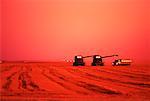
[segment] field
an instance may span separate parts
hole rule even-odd
[[[109,66],[102,66],[104,67],[95,66],[97,67],[87,66],[72,67],[70,63],[57,62],[43,63],[17,63],[4,63],[0,64],[0,101],[38,101],[42,100],[51,101],[150,101],[150,66],[115,66],[117,67]]]

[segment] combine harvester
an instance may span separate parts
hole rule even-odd
[[[85,63],[83,59],[86,58],[93,57],[93,61],[91,65],[94,66],[104,66],[103,58],[114,57],[115,56],[119,56],[117,55],[102,56],[98,55],[84,56],[84,57],[81,55],[76,56],[74,57],[74,61],[73,66],[85,66]]]

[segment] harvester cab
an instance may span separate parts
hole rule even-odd
[[[102,60],[102,57],[99,55],[94,55],[93,57],[93,61],[91,65],[93,66],[97,66],[97,65],[101,66],[105,65],[104,64]]]
[[[83,61],[83,56],[79,55],[74,57],[74,61],[73,66],[84,66],[85,64],[84,59]]]

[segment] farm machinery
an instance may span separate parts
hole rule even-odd
[[[119,56],[117,55],[112,55],[106,56],[94,55],[86,56],[78,55],[74,57],[74,61],[73,66],[84,66],[85,65],[84,58],[88,58],[92,57],[93,59],[92,63],[90,64],[93,66],[104,66],[103,58],[114,57],[115,56]]]

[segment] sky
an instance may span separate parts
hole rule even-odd
[[[2,60],[8,60],[12,61],[21,60],[39,60],[43,61],[48,60],[55,61],[59,61],[67,59],[72,59],[76,55],[90,55],[99,54],[103,56],[105,55],[118,54],[120,58],[129,58],[136,62],[141,63],[150,63],[150,55],[148,54],[150,51],[150,46],[149,42],[150,36],[150,20],[149,16],[150,12],[150,2],[147,0],[1,0],[1,35],[0,33],[1,42],[0,46],[1,48],[0,52],[1,52],[0,56]]]

